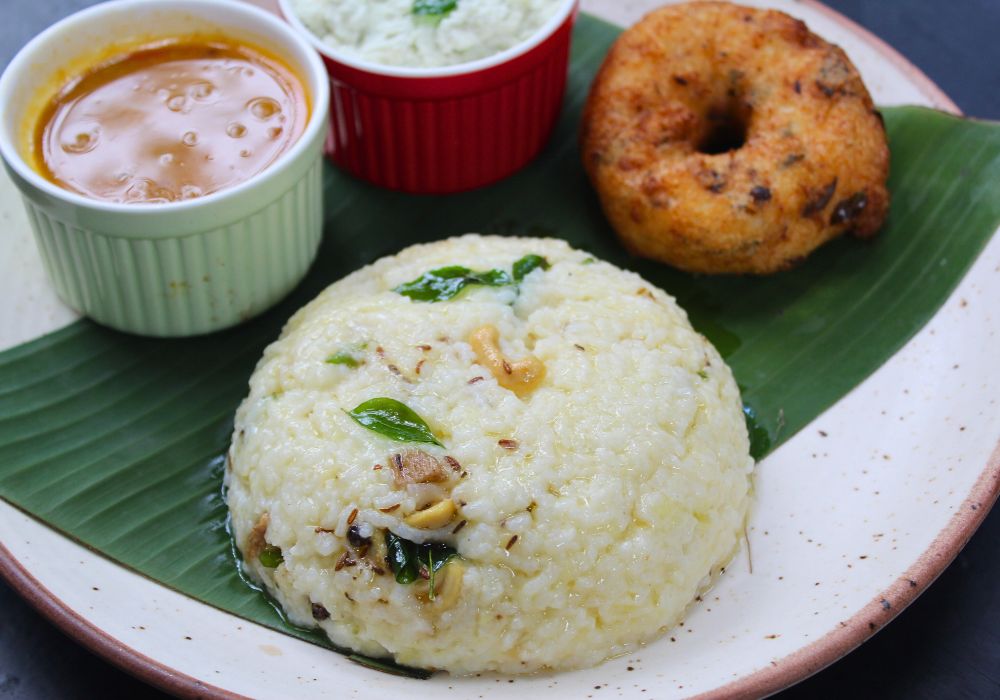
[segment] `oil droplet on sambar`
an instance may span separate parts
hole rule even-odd
[[[257,97],[248,102],[247,107],[251,114],[257,119],[261,121],[266,121],[276,114],[281,113],[281,106],[279,102],[273,98],[263,97]]]
[[[61,143],[61,147],[63,151],[69,154],[83,154],[92,151],[98,144],[100,133],[100,128],[92,125],[89,129],[77,131],[73,136],[72,139]]]
[[[180,112],[184,111],[187,104],[187,100],[185,96],[181,95],[173,95],[166,100],[166,105],[168,109],[174,112]]]

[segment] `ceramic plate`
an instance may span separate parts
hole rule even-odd
[[[253,624],[175,593],[74,543],[0,501],[0,567],[14,586],[71,636],[136,675],[179,695],[279,697],[426,698],[517,698],[544,692],[548,698],[714,696],[755,696],[779,690],[835,661],[887,623],[941,573],[981,522],[1000,489],[1000,409],[1000,373],[994,372],[1000,319],[993,311],[1000,296],[1000,237],[995,235],[956,291],[934,318],[889,362],[759,465],[748,544],[716,587],[691,613],[683,625],[641,651],[584,671],[512,679],[495,675],[456,679],[443,674],[422,682],[372,672],[334,653]],[[48,287],[17,196],[8,180],[0,175],[0,218],[5,238],[0,270],[0,348],[10,347],[71,322],[76,316],[60,304]],[[880,40],[819,4],[789,1],[766,3],[804,19],[813,30],[843,47],[860,69],[878,104],[919,104],[957,111],[954,105],[920,73]],[[630,24],[658,2],[584,1],[584,10],[621,25]]]

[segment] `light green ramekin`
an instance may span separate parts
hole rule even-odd
[[[322,62],[310,46],[276,16],[243,3],[226,0],[114,0],[70,16],[41,33],[18,53],[0,78],[0,154],[23,198],[46,270],[60,297],[71,307],[107,326],[149,336],[187,336],[218,330],[247,320],[278,302],[302,279],[315,257],[322,233],[322,148],[328,126],[329,84]],[[284,58],[302,79],[310,99],[311,115],[301,138],[262,173],[236,186],[196,199],[160,204],[117,204],[90,199],[58,187],[34,171],[23,152],[25,120],[37,102],[39,86],[51,83],[60,70],[113,40],[146,39],[213,32],[261,45]]]

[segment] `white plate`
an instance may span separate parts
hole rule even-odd
[[[995,301],[1000,298],[1000,237],[995,235],[957,290],[926,327],[882,368],[758,466],[756,503],[749,533],[753,571],[744,550],[715,588],[681,626],[641,652],[586,671],[512,679],[498,677],[454,678],[442,674],[422,683],[364,669],[331,652],[244,621],[173,592],[75,544],[4,503],[0,503],[0,568],[18,589],[70,635],[131,672],[180,695],[294,697],[518,698],[544,692],[548,698],[711,696],[754,696],[776,691],[830,664],[883,626],[930,583],[954,557],[984,517],[1000,489],[1000,374],[995,371],[995,349],[1000,327]],[[75,318],[49,291],[12,184],[0,175],[0,217],[6,237],[0,267],[0,349],[60,327]],[[766,3],[804,19],[813,30],[844,47],[861,71],[878,104],[920,104],[958,110],[925,76],[879,40],[826,8],[810,1]],[[585,0],[583,9],[624,25],[658,2]]]

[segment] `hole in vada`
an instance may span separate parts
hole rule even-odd
[[[706,123],[707,128],[697,147],[698,152],[710,155],[720,154],[736,150],[742,147],[746,143],[749,114],[734,104],[730,104],[711,109],[708,113]]]

